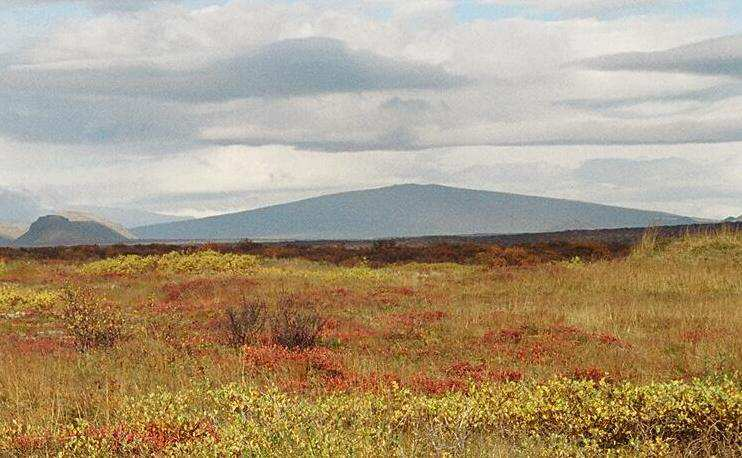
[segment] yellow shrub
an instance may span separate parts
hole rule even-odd
[[[34,309],[43,309],[55,306],[60,301],[60,292],[45,290],[40,291],[9,285],[0,285],[0,313],[16,312]]]
[[[165,273],[194,273],[217,272],[243,273],[254,270],[259,264],[259,260],[257,256],[226,253],[220,253],[209,250],[186,254],[175,252],[168,253],[164,255],[142,256],[134,255],[125,255],[93,262],[83,265],[80,269],[82,273],[98,275],[103,274],[110,274],[131,275],[154,271]]]
[[[510,383],[472,387],[468,393],[452,393],[437,397],[417,394],[391,386],[387,392],[374,394],[339,394],[309,397],[274,391],[261,391],[249,386],[233,385],[212,390],[198,388],[177,393],[160,392],[127,402],[120,429],[128,434],[94,439],[83,429],[68,435],[67,450],[110,451],[112,447],[123,453],[212,456],[234,455],[263,456],[346,456],[475,454],[486,449],[493,439],[519,444],[537,441],[544,449],[550,444],[558,444],[557,450],[603,454],[610,450],[645,454],[666,453],[673,447],[712,446],[733,448],[742,434],[742,397],[738,383],[730,379],[636,385],[628,383],[616,385],[561,379],[555,379],[542,383]]]

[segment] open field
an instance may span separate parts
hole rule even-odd
[[[178,456],[393,455],[544,456],[616,453],[630,455],[737,455],[742,453],[742,232],[729,229],[660,241],[648,234],[636,247],[557,243],[528,248],[439,245],[417,257],[399,247],[380,245],[367,252],[325,249],[320,256],[292,257],[288,248],[247,248],[238,253],[223,253],[204,247],[107,257],[68,249],[36,260],[30,251],[0,264],[0,455],[173,455]]]

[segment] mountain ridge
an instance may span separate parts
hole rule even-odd
[[[401,184],[391,186],[324,195],[256,209],[179,222],[137,227],[131,231],[141,239],[219,239],[260,238],[317,240],[322,239],[368,239],[397,237],[499,233],[529,233],[565,230],[691,224],[696,223],[695,219],[667,213],[633,209],[562,199],[461,188],[430,184]]]

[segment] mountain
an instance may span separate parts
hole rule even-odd
[[[241,238],[296,239],[370,239],[377,238],[490,233],[495,234],[541,232],[577,229],[639,227],[658,225],[695,224],[695,219],[664,213],[638,210],[558,199],[430,185],[417,185],[407,184],[374,189],[327,195],[259,209],[187,221],[141,227],[132,230],[138,237],[149,239],[237,239]]]
[[[736,218],[731,216],[723,220],[723,222],[742,222],[742,215],[741,215],[737,217]]]
[[[135,209],[119,207],[80,206],[79,206],[75,206],[68,209],[70,210],[98,216],[127,228],[181,221],[192,219],[191,217],[186,217],[163,214]]]
[[[40,218],[33,223],[25,234],[12,242],[12,246],[21,246],[25,247],[40,246],[109,244],[124,242],[129,239],[120,233],[96,221],[84,220],[71,220],[61,215],[48,215]]]
[[[73,222],[80,221],[90,221],[98,223],[116,232],[127,239],[135,239],[136,237],[130,231],[119,224],[109,221],[97,215],[94,215],[82,212],[69,211],[59,213],[59,216],[62,216]]]

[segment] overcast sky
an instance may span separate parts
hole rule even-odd
[[[130,207],[199,217],[331,192],[409,182],[432,183],[568,198],[707,217],[742,215],[742,3],[738,0],[330,0],[284,1],[4,0],[0,14],[0,194],[25,196],[45,206],[101,205]]]

